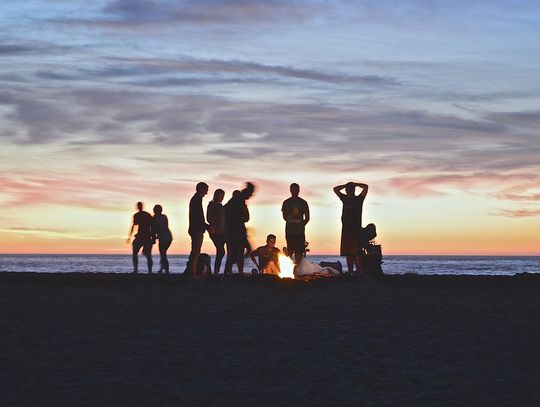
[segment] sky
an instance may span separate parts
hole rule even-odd
[[[157,202],[162,205],[175,239],[169,253],[188,253],[187,208],[197,182],[204,181],[211,186],[204,207],[217,187],[226,190],[225,202],[249,180],[258,188],[249,203],[251,219],[247,225],[254,245],[263,245],[267,233],[277,234],[278,246],[286,244],[280,204],[289,196],[289,184],[297,181],[312,213],[305,233],[313,254],[339,254],[341,203],[331,189],[352,180],[370,185],[362,216],[364,223],[375,223],[384,254],[445,254],[540,255],[540,3],[535,1],[344,0],[340,1],[150,0],[2,0],[0,10],[0,253],[130,253],[130,246],[125,243],[136,201],[142,201],[149,212]],[[202,250],[215,253],[208,237]]]

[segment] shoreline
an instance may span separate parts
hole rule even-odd
[[[162,283],[176,282],[202,284],[231,283],[285,283],[289,282],[322,283],[375,281],[382,284],[387,283],[419,283],[431,281],[436,282],[488,282],[540,282],[540,273],[517,272],[513,275],[487,274],[417,274],[410,273],[402,274],[384,274],[377,278],[364,275],[350,275],[346,273],[339,275],[303,279],[299,278],[294,280],[287,278],[281,279],[277,276],[267,275],[257,275],[253,276],[246,271],[243,276],[235,272],[232,276],[225,277],[221,273],[218,278],[212,277],[208,279],[193,280],[182,273],[159,274],[155,272],[151,274],[144,272],[134,274],[130,272],[116,272],[112,273],[102,272],[20,272],[0,271],[0,281],[34,280],[39,281],[88,281],[127,281],[136,282],[141,281],[164,282]]]

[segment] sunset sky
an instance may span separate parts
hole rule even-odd
[[[254,245],[262,244],[268,232],[278,235],[278,245],[286,244],[280,210],[292,181],[301,184],[301,196],[309,202],[312,220],[305,231],[313,254],[338,254],[341,205],[331,189],[350,180],[370,184],[364,208],[364,223],[375,222],[384,254],[540,254],[540,1],[428,1],[368,0],[364,1],[226,0],[155,1],[149,0],[2,0],[0,8],[0,253],[129,253],[131,247],[125,243],[136,201],[143,201],[148,211],[158,202],[169,217],[174,240],[170,253],[188,253],[187,207],[198,181],[211,185],[204,207],[217,187],[226,190],[225,201],[248,180],[257,184],[256,194],[249,202],[251,220],[248,224]],[[213,255],[213,247],[207,238],[202,248]]]

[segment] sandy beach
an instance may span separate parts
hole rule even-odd
[[[445,405],[538,405],[540,401],[540,276],[490,277],[390,276],[379,282],[362,278],[326,278],[306,283],[292,280],[248,279],[223,282],[186,281],[180,276],[0,273],[2,339],[1,406],[49,405],[112,406],[211,405]]]

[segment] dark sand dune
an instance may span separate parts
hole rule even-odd
[[[80,275],[44,275],[0,273],[1,327],[1,406],[45,405],[98,406],[229,405],[516,405],[531,406],[540,404],[540,276],[482,277],[390,276],[381,281],[337,278],[308,282],[259,280],[220,282],[184,281],[180,276]]]

